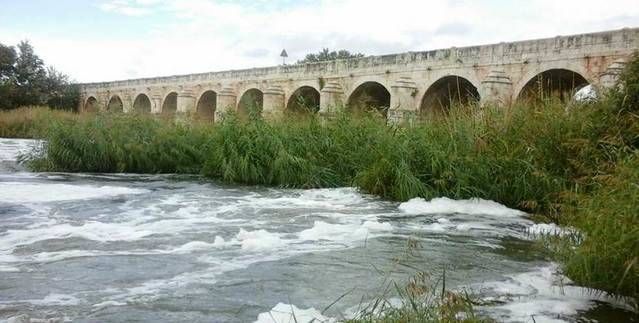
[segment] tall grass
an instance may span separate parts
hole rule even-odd
[[[77,119],[80,115],[66,111],[49,109],[49,107],[33,106],[31,107],[26,107],[10,110],[0,110],[0,137],[5,138],[39,138],[45,136],[50,120],[72,120]]]
[[[50,123],[46,137],[47,155],[42,159],[35,159],[32,167],[39,170],[78,172],[96,172],[113,173],[118,172],[141,173],[199,173],[205,157],[204,153],[210,130],[203,126],[192,126],[186,123],[169,121],[160,118],[155,119],[140,115],[127,115],[106,114],[89,116],[79,120],[57,120]]]
[[[550,100],[504,108],[486,107],[480,110],[452,109],[447,116],[428,120],[410,127],[388,127],[376,112],[355,118],[343,113],[328,121],[312,117],[266,122],[257,117],[243,118],[231,115],[219,124],[199,123],[188,124],[139,116],[98,115],[78,119],[53,116],[44,128],[47,145],[46,155],[31,164],[36,170],[156,173],[196,173],[227,182],[303,188],[353,186],[388,199],[403,201],[415,197],[486,198],[533,213],[543,214],[560,223],[574,225],[584,232],[585,241],[566,256],[567,273],[579,282],[611,292],[637,297],[637,240],[636,197],[631,189],[637,186],[636,150],[639,146],[639,58],[629,65],[619,87],[597,103],[569,104]]]
[[[639,151],[622,160],[616,168],[614,173],[601,179],[598,188],[591,194],[579,198],[576,208],[569,214],[573,215],[570,223],[580,228],[586,239],[574,249],[569,249],[566,259],[566,271],[569,277],[581,284],[622,295],[634,296],[635,301],[639,300]]]

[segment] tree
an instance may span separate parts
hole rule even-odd
[[[42,59],[37,55],[28,41],[22,41],[17,46],[18,52],[12,47],[0,44],[0,109],[13,109],[21,106],[36,105],[47,105],[51,107],[60,109],[77,107],[79,95],[79,87],[70,82],[68,76],[51,67],[46,67]]]
[[[52,67],[47,67],[47,77],[45,80],[45,95],[44,100],[49,107],[56,109],[65,109],[78,107],[79,102],[80,92],[79,87],[75,84],[71,84],[68,76],[58,71]]]
[[[47,79],[47,73],[43,61],[35,53],[32,46],[26,41],[22,41],[17,45],[19,54],[15,66],[15,81],[18,88],[18,94],[14,101],[17,106],[38,105],[43,104]]]
[[[13,74],[14,70],[14,66],[16,62],[17,55],[13,47],[7,46],[0,44],[0,81],[4,80]]]
[[[319,62],[336,60],[340,59],[359,58],[366,56],[361,53],[352,53],[346,50],[332,51],[331,52],[328,48],[324,48],[323,50],[318,53],[307,54],[305,58],[296,62],[299,64],[314,63]]]
[[[14,68],[16,63],[17,55],[15,49],[12,47],[0,44],[0,109],[7,109],[13,107],[13,101],[16,91],[16,87],[14,81]]]

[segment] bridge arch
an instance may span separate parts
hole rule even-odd
[[[287,103],[286,110],[288,113],[299,114],[313,114],[318,112],[320,107],[320,92],[315,88],[311,86],[305,85],[296,89],[290,96]]]
[[[213,90],[206,90],[200,94],[197,100],[196,105],[196,113],[198,117],[207,120],[213,121],[215,116],[215,112],[217,107],[217,92]]]
[[[381,83],[376,81],[364,81],[354,88],[348,97],[346,105],[347,109],[354,113],[361,113],[367,111],[378,111],[382,116],[387,117],[388,111],[390,107],[391,95],[387,87]]]
[[[516,100],[522,102],[533,102],[543,100],[549,98],[556,98],[563,102],[572,101],[579,90],[593,83],[587,79],[584,75],[579,72],[565,68],[551,68],[540,72],[531,77],[529,75],[526,82],[516,93],[517,95]]]
[[[107,111],[110,112],[123,112],[124,110],[124,105],[122,100],[119,95],[113,95],[109,100],[109,101],[107,105]]]
[[[84,111],[94,113],[99,111],[99,107],[98,100],[93,96],[89,96],[86,100],[84,104]]]
[[[168,116],[177,114],[177,103],[178,93],[175,91],[170,91],[170,92],[166,94],[162,101],[161,115],[162,114]]]
[[[455,106],[465,106],[474,104],[480,101],[480,96],[478,88],[468,78],[457,75],[447,75],[439,78],[426,89],[422,98],[420,105],[420,113],[427,114],[433,114],[437,115],[446,113]]]
[[[246,119],[252,112],[260,116],[263,108],[263,99],[264,95],[262,91],[256,88],[250,88],[245,91],[241,96],[237,106],[237,111],[238,117]]]
[[[133,111],[136,113],[141,113],[139,114],[147,113],[151,113],[152,111],[152,106],[151,101],[148,95],[144,93],[139,93],[135,98],[133,105]]]

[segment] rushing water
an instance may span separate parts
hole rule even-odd
[[[274,322],[293,322],[287,313],[294,309],[298,323],[313,317],[323,320],[352,316],[359,305],[378,297],[385,278],[402,281],[419,269],[439,278],[445,267],[447,285],[469,288],[487,302],[479,310],[503,322],[569,322],[602,316],[612,323],[631,314],[608,302],[601,295],[573,286],[557,272],[557,265],[548,261],[534,242],[535,232],[549,228],[532,224],[524,214],[489,201],[415,200],[401,204],[384,201],[349,188],[334,189],[294,190],[219,185],[193,177],[168,176],[29,173],[15,163],[18,152],[28,150],[33,141],[1,139],[0,144],[0,320],[23,313],[35,318],[57,318],[77,322],[120,322],[124,321],[173,322]],[[419,242],[406,258],[408,239]],[[319,313],[345,293],[343,297],[323,314]]]

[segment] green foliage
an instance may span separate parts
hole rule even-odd
[[[307,54],[304,59],[298,61],[297,64],[315,63],[319,62],[330,61],[341,59],[360,58],[366,55],[359,53],[352,53],[346,50],[331,51],[327,48],[323,48],[325,49],[317,53]]]
[[[632,59],[625,68],[619,80],[619,86],[616,93],[617,105],[623,109],[636,112],[639,111],[639,53],[636,53],[634,59]]]
[[[25,106],[47,105],[56,109],[74,109],[78,106],[79,91],[78,87],[70,83],[68,77],[51,67],[46,68],[41,58],[35,54],[32,46],[26,41],[18,43],[18,52],[12,47],[0,44],[0,110],[12,109]]]
[[[573,217],[572,224],[579,228],[586,238],[581,244],[575,245],[576,249],[569,248],[566,270],[569,276],[578,283],[619,295],[627,295],[639,300],[639,152],[635,152],[619,164],[613,174],[602,179],[599,188],[589,195],[580,197],[578,205],[572,213]]]
[[[7,46],[0,44],[0,79],[4,79],[8,77],[14,73],[14,66],[16,61],[17,55],[13,47]]]
[[[39,161],[32,166],[40,170],[52,171],[89,172],[100,172],[109,173],[118,172],[141,173],[198,173],[204,161],[203,147],[209,134],[206,127],[193,127],[182,124],[173,124],[167,121],[140,116],[126,116],[109,114],[105,115],[88,116],[75,120],[55,120],[49,126],[46,136],[46,145],[47,155],[43,157],[46,162]]]
[[[77,114],[69,112],[52,110],[47,107],[35,107],[26,107],[18,109],[0,111],[0,137],[5,138],[41,138],[47,135],[52,120],[74,120],[82,117]]]
[[[617,129],[629,129],[631,136],[627,136],[623,138],[625,144],[634,149],[639,148],[639,123],[636,122],[639,117],[639,53],[635,53],[634,59],[632,59],[627,65],[621,75],[617,86],[610,94],[613,110],[630,117],[621,118]]]

